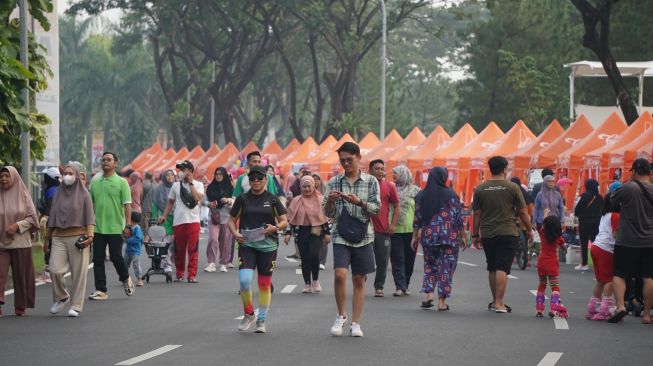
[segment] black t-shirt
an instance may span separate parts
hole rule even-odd
[[[276,196],[266,191],[259,195],[255,195],[250,191],[236,198],[230,213],[232,217],[241,219],[239,226],[241,230],[249,230],[266,227],[267,224],[276,225],[276,217],[286,214],[286,209]]]

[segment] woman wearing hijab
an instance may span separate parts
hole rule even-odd
[[[540,231],[544,217],[544,213],[545,209],[549,209],[549,216],[556,216],[560,219],[561,223],[564,223],[565,215],[564,201],[560,193],[556,189],[555,177],[548,175],[543,178],[543,184],[541,190],[535,199],[533,218],[533,223],[536,225],[538,233]]]
[[[162,172],[160,176],[160,183],[154,190],[152,198],[152,219],[156,220],[164,211],[168,201],[168,196],[175,181],[175,172],[173,169],[169,169]],[[163,267],[166,272],[172,272],[172,263],[174,263],[174,250],[171,249],[167,258],[162,263]],[[173,215],[168,215],[167,220],[162,225],[165,229],[168,236],[172,238],[173,236]]]
[[[467,245],[466,234],[464,230],[463,207],[458,196],[447,186],[448,170],[443,167],[433,167],[429,173],[426,186],[415,199],[416,203],[412,245],[415,250],[421,243],[424,256],[424,274],[421,292],[426,294],[426,300],[422,301],[421,308],[426,309],[434,306],[434,293],[437,285],[438,297],[438,311],[450,310],[445,300],[451,295],[451,284],[458,260],[459,248],[465,249]]]
[[[415,205],[415,199],[420,190],[413,182],[413,177],[406,166],[401,165],[392,169],[393,175],[393,180],[396,186],[399,198],[399,217],[396,228],[395,233],[391,235],[390,259],[392,266],[392,272],[395,284],[396,291],[392,296],[404,296],[410,294],[408,290],[414,267],[416,252],[412,247],[412,240]]]
[[[142,204],[141,206],[143,195],[143,179],[140,173],[136,172],[132,172],[130,176],[130,189],[132,201],[131,206],[131,210],[142,214]]]
[[[80,170],[76,165],[70,164],[64,168],[63,184],[58,190],[53,200],[46,237],[51,239],[50,258],[50,269],[53,287],[53,304],[50,310],[51,314],[56,314],[63,310],[66,303],[70,301],[69,317],[77,317],[83,308],[90,253],[89,247],[93,240],[94,232],[95,217],[91,197],[80,178]],[[64,276],[67,272],[71,273],[71,285],[70,293],[66,288]]]
[[[234,241],[228,227],[229,211],[233,202],[231,198],[233,191],[233,183],[230,176],[224,167],[218,167],[214,173],[213,179],[207,188],[206,194],[210,211],[209,228],[209,238],[206,253],[209,264],[205,269],[206,272],[216,272],[216,267],[215,263],[219,248],[219,263],[221,272],[227,272],[227,264],[230,263],[232,248]]]
[[[320,293],[322,289],[318,279],[320,267],[319,254],[323,245],[331,240],[328,219],[323,213],[322,206],[323,195],[316,190],[314,177],[307,175],[300,179],[301,194],[292,200],[288,209],[289,230],[285,234],[284,241],[287,245],[293,232],[300,253],[302,274],[304,279],[305,285],[301,293]]]
[[[32,252],[31,234],[39,230],[39,223],[37,213],[29,192],[27,188],[22,181],[18,172],[13,166],[5,166],[0,169],[0,316],[2,316],[2,305],[4,305],[5,289],[9,269],[11,266],[14,289],[14,309],[16,316],[24,316],[27,308],[34,308],[35,302],[35,279]]]
[[[599,192],[599,182],[593,179],[587,179],[585,182],[585,191],[581,196],[575,208],[574,213],[578,220],[579,235],[581,246],[581,252],[582,262],[574,269],[584,271],[589,270],[588,263],[588,242],[595,240],[598,234],[600,221],[602,216],[603,198]]]

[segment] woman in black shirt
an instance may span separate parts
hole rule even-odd
[[[582,194],[580,199],[575,207],[574,214],[578,219],[579,225],[579,234],[581,245],[581,249],[582,263],[575,267],[575,269],[585,271],[589,269],[588,265],[588,241],[594,241],[598,233],[601,216],[601,210],[603,206],[603,198],[599,193],[599,183],[593,179],[588,179],[585,183],[586,192]]]

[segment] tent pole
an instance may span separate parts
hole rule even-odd
[[[575,111],[574,104],[574,90],[575,74],[575,70],[573,67],[569,77],[570,81],[569,87],[570,97],[570,112],[569,125],[573,124],[574,118],[574,109]]]
[[[639,106],[639,113],[640,115],[643,111],[643,96],[644,80],[644,76],[645,70],[644,70],[640,73],[639,78],[639,98],[638,102]]]

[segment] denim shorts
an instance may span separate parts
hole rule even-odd
[[[334,268],[348,269],[351,265],[352,274],[357,275],[363,275],[375,272],[375,264],[374,249],[372,243],[359,247],[352,247],[340,244],[334,244],[333,246]]]

